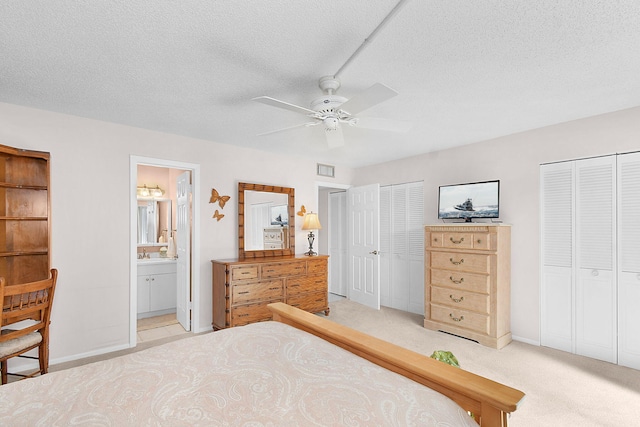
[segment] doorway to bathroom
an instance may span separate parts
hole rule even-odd
[[[198,209],[197,191],[200,165],[165,160],[131,156],[131,211],[130,346],[134,347],[138,343],[198,330],[198,290],[194,283],[199,283],[199,273],[194,266],[198,265],[197,239]]]

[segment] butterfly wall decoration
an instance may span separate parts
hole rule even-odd
[[[226,203],[230,200],[230,196],[226,196],[220,195],[216,189],[212,187],[211,194],[211,195],[209,203],[214,203],[218,202],[219,205],[221,209],[223,209]]]
[[[304,216],[306,213],[306,209],[304,205],[301,205],[301,210],[297,212],[297,215],[300,216]]]
[[[213,218],[215,218],[218,222],[225,216],[224,214],[220,214],[218,209],[216,209],[212,217]]]

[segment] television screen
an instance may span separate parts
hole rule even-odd
[[[465,221],[470,222],[472,218],[499,218],[499,180],[484,182],[439,186],[438,213],[438,219],[465,219]]]

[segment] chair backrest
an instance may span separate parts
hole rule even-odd
[[[0,276],[0,301],[2,301],[2,314],[0,318],[0,326],[3,330],[7,326],[25,320],[34,320],[35,324],[28,325],[21,329],[9,331],[4,330],[0,336],[0,342],[20,337],[39,330],[43,335],[43,339],[47,338],[51,310],[58,273],[56,269],[52,269],[49,279],[23,284],[7,285],[4,278]]]

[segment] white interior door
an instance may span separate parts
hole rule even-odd
[[[613,363],[617,363],[617,333],[616,240],[616,216],[615,211],[616,179],[615,156],[583,160],[576,162],[576,281],[576,353],[582,355],[607,361]]]
[[[351,300],[376,309],[380,309],[380,267],[378,254],[379,250],[379,235],[380,223],[379,219],[380,199],[380,187],[378,183],[365,186],[347,189],[347,211],[349,235],[348,250],[349,291],[348,295]]]
[[[328,206],[329,214],[329,273],[330,277],[329,284],[329,292],[337,295],[346,296],[348,291],[347,286],[348,281],[347,254],[346,236],[347,228],[346,201],[346,191],[329,193],[329,202]]]
[[[618,364],[640,370],[640,311],[637,306],[640,302],[640,153],[618,155],[618,199],[618,263]]]
[[[176,318],[186,331],[191,331],[191,312],[190,308],[191,298],[191,285],[190,274],[191,254],[190,250],[191,230],[190,224],[191,220],[190,208],[191,204],[191,172],[189,171],[180,174],[177,178],[177,191],[176,224],[177,230],[176,234],[177,270]]]
[[[541,213],[541,302],[541,345],[574,353],[574,314],[575,310],[574,295],[573,255],[574,241],[573,225],[574,221],[574,161],[542,166],[540,171]]]

